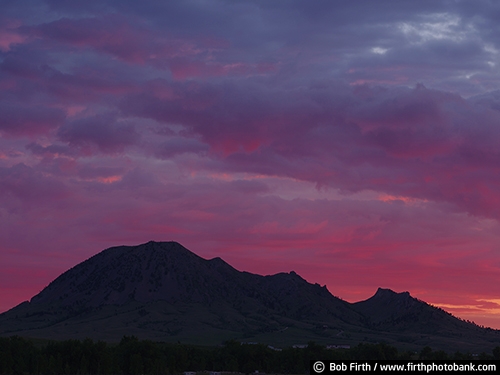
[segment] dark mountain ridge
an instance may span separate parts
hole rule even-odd
[[[310,284],[294,272],[263,276],[238,271],[218,257],[207,261],[174,242],[157,243],[152,241],[138,246],[121,246],[108,249],[71,268],[56,279],[30,301],[32,305],[54,303],[63,308],[94,308],[106,305],[123,305],[133,301],[144,303],[163,301],[170,303],[198,303],[209,306],[219,303],[229,303],[244,310],[257,302],[266,308],[278,311],[287,316],[301,319],[311,316],[331,315],[357,323],[362,317],[352,318],[343,314],[351,309],[348,303],[332,296],[325,287]],[[320,297],[325,305],[312,308],[315,297]]]
[[[444,335],[448,335],[458,330],[478,330],[480,327],[457,318],[451,314],[443,310],[411,296],[409,292],[397,293],[389,289],[378,288],[375,295],[366,300],[352,304],[353,308],[367,318],[366,323],[370,328],[380,330],[389,330],[402,332],[413,331],[417,331],[420,333],[434,333],[438,332]]]
[[[379,289],[375,295],[367,300],[351,304],[332,295],[325,287],[309,283],[294,272],[264,276],[238,271],[219,258],[205,260],[175,242],[150,242],[142,245],[113,247],[103,251],[63,273],[33,298],[0,315],[0,335],[18,335],[49,338],[91,338],[115,341],[128,334],[156,340],[216,344],[229,339],[263,342],[282,345],[313,341],[334,344],[354,344],[361,341],[384,341],[410,347],[432,344],[436,347],[452,346],[456,349],[479,346],[488,350],[500,344],[500,332],[484,329],[458,319],[443,311],[411,297],[408,292],[396,293],[387,289]]]

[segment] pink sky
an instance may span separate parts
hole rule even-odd
[[[408,2],[390,1],[329,2],[227,1],[184,2],[105,0],[74,4],[59,0],[25,0],[5,3],[0,21],[0,312],[32,297],[62,272],[109,246],[175,240],[204,258],[221,257],[238,269],[261,274],[295,271],[309,281],[327,285],[331,293],[352,303],[369,297],[380,287],[406,292],[468,320],[500,329],[500,94],[498,4],[437,1]]]

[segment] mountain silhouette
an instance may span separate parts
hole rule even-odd
[[[367,318],[367,324],[372,328],[381,330],[402,331],[417,331],[421,333],[432,333],[441,332],[442,334],[451,333],[457,330],[477,330],[478,327],[462,320],[458,319],[449,313],[441,309],[430,305],[425,302],[412,297],[409,292],[397,293],[389,289],[378,288],[376,294],[367,300],[359,302],[353,304],[354,309],[359,312]]]
[[[103,251],[63,273],[33,298],[0,315],[0,334],[59,339],[91,337],[116,342],[124,335],[134,335],[146,339],[204,344],[217,344],[232,339],[281,345],[301,344],[312,340],[327,344],[348,345],[363,341],[374,342],[382,341],[409,348],[432,344],[436,347],[459,349],[482,348],[488,350],[500,344],[500,331],[485,329],[458,319],[442,310],[414,298],[407,292],[399,293],[379,288],[376,294],[367,300],[351,304],[332,295],[325,286],[309,283],[294,272],[263,276],[237,270],[218,257],[207,261],[175,242],[151,242],[142,245],[113,247]]]

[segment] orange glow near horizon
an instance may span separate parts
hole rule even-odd
[[[427,200],[410,197],[401,196],[397,196],[385,194],[381,194],[378,198],[380,201],[385,202],[397,201],[401,201],[407,204],[414,204],[420,202],[427,202]]]

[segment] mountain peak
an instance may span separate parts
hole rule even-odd
[[[31,303],[44,303],[58,299],[62,305],[69,306],[84,305],[93,307],[112,304],[122,305],[130,300],[145,302],[155,300],[171,300],[188,296],[198,299],[184,290],[190,286],[183,280],[190,277],[203,285],[198,275],[213,272],[209,266],[209,262],[190,251],[177,242],[160,242],[150,241],[137,246],[119,246],[109,248],[95,255],[65,272],[53,281],[37,295],[32,298]],[[228,265],[235,273],[237,271]]]
[[[373,328],[383,330],[396,330],[400,332],[414,332],[427,333],[446,332],[447,335],[455,330],[466,329],[472,329],[466,323],[459,320],[442,310],[436,308],[418,299],[411,296],[408,291],[397,293],[390,289],[379,288],[376,293],[371,297],[366,300],[355,303],[353,305],[357,311],[368,317],[368,324]]]
[[[379,287],[376,292],[371,298],[395,298],[393,297],[400,298],[413,298],[408,291],[398,293],[392,290],[387,288],[383,288]]]

